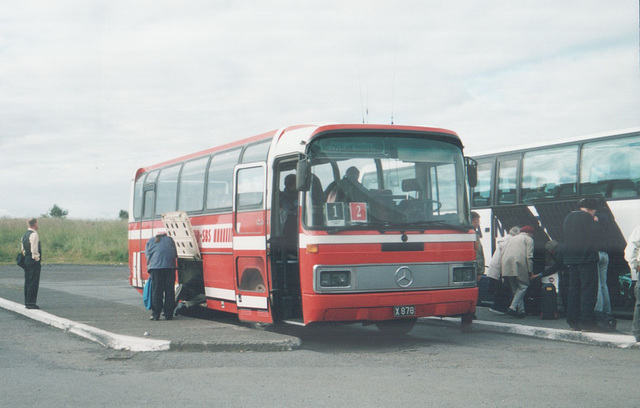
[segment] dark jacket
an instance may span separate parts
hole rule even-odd
[[[556,248],[555,252],[550,255],[553,263],[550,267],[545,269],[541,276],[546,277],[562,271],[567,269],[564,260],[564,245],[560,244]]]
[[[598,245],[599,251],[606,252],[610,252],[616,249],[616,247],[614,244],[616,240],[614,233],[613,223],[610,218],[607,214],[597,210],[595,214],[598,219],[598,225],[600,225],[601,230],[601,234]]]
[[[42,258],[41,244],[38,240],[38,254],[40,254],[40,257],[38,261],[34,260],[31,245],[30,236],[35,231],[27,230],[22,238],[22,246],[25,252],[25,263],[28,265],[36,264],[41,262]]]
[[[565,219],[563,228],[564,232],[564,263],[568,265],[577,264],[582,264],[594,262],[598,262],[599,258],[599,242],[602,238],[603,231],[600,226],[589,213],[580,210],[571,212]]]
[[[177,250],[173,239],[166,235],[161,235],[151,238],[147,243],[145,249],[145,253],[147,260],[147,270],[156,269],[176,269]],[[155,242],[157,237],[160,242]]]

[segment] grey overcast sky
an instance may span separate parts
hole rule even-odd
[[[284,126],[302,123],[391,123],[424,125],[454,129],[463,139],[468,153],[640,126],[639,0],[394,0],[304,1],[284,0],[234,1],[92,0],[20,1],[0,0],[0,217],[26,217],[43,215],[55,204],[69,211],[69,218],[116,218],[121,209],[128,209],[131,178],[137,168]]]

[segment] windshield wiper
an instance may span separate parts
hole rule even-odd
[[[438,227],[466,232],[473,228],[472,226],[448,223],[444,221],[433,220],[429,221],[423,221],[411,223],[399,223],[383,222],[371,223],[355,224],[336,227],[328,227],[326,231],[330,234],[352,230],[375,230],[383,234],[390,231],[397,231],[402,232],[411,231],[415,231],[423,233],[429,229],[433,229]]]
[[[421,226],[428,227],[445,227],[445,228],[458,230],[467,232],[474,227],[460,224],[452,224],[445,221],[435,220],[429,221],[422,221],[416,224]]]
[[[381,222],[375,222],[361,223],[342,226],[336,227],[327,227],[327,233],[331,234],[344,231],[353,230],[375,230],[383,234],[387,231],[394,230],[398,228],[389,228],[394,226],[392,223],[387,221],[383,221]]]
[[[445,221],[437,220],[431,220],[429,221],[423,221],[408,223],[394,224],[390,224],[386,229],[387,231],[391,230],[410,231],[416,231],[423,232],[428,229],[433,229],[437,227],[443,227],[449,229],[453,229],[462,231],[466,232],[472,228],[471,226],[456,224],[449,223]]]

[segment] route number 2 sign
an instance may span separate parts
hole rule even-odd
[[[368,222],[368,216],[367,207],[366,203],[362,202],[353,202],[349,204],[351,222]]]

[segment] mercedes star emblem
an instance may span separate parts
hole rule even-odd
[[[404,288],[409,287],[413,282],[413,274],[411,270],[406,266],[402,266],[396,270],[395,275],[395,280],[397,285]]]

